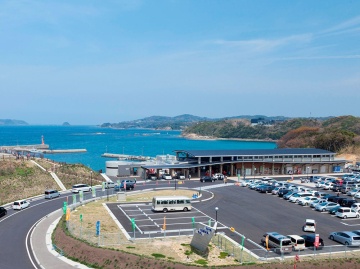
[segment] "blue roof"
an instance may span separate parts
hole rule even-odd
[[[326,150],[313,148],[282,148],[278,149],[247,149],[241,150],[237,149],[233,150],[174,150],[174,152],[178,153],[182,152],[194,157],[205,157],[228,156],[247,156],[252,155],[250,156],[265,155],[334,155],[335,153]]]

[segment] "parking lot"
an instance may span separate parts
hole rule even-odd
[[[265,232],[277,232],[285,235],[292,234],[299,235],[306,234],[301,230],[306,219],[313,219],[317,221],[316,231],[324,241],[325,247],[334,247],[340,244],[327,238],[332,231],[356,230],[360,230],[360,220],[355,218],[353,219],[341,219],[327,213],[318,212],[308,206],[301,206],[280,198],[276,195],[260,193],[254,190],[244,187],[234,185],[227,187],[210,189],[215,195],[213,200],[198,205],[198,209],[210,215],[213,215],[215,206],[219,208],[218,213],[219,220],[226,226],[231,227],[255,243],[260,244],[261,238]],[[300,180],[295,180],[290,184],[306,185],[316,190],[314,183],[308,183],[300,184]],[[240,238],[235,237],[228,229],[225,233],[240,242]],[[250,249],[258,246],[249,243],[245,246]],[[322,191],[336,195],[336,192],[321,190]]]
[[[231,182],[225,184],[218,182],[204,184],[197,182],[188,182],[187,187],[199,190],[199,185],[203,190],[207,189],[214,194],[214,198],[210,200],[193,204],[193,209],[188,212],[180,212],[156,213],[151,211],[150,203],[136,204],[113,204],[108,206],[124,228],[129,237],[144,238],[178,235],[191,235],[193,231],[193,221],[209,224],[209,220],[214,224],[216,212],[214,208],[218,207],[217,216],[219,223],[219,232],[223,232],[234,241],[240,244],[241,238],[237,233],[246,236],[245,247],[260,256],[269,255],[260,245],[263,234],[267,232],[277,232],[284,235],[293,234],[298,235],[307,234],[301,230],[306,219],[313,219],[317,221],[316,231],[324,241],[325,247],[320,252],[327,252],[345,251],[344,246],[328,238],[331,232],[338,231],[345,231],[360,230],[360,219],[353,218],[345,219],[338,218],[326,212],[318,212],[308,206],[301,206],[280,198],[276,195],[261,193],[238,185]],[[291,184],[306,186],[315,189],[315,183],[300,183],[300,180],[294,180]],[[135,235],[130,221],[134,217],[136,224]],[[229,227],[235,228],[236,233],[230,232]],[[335,195],[333,191],[319,190]],[[162,230],[165,221],[166,231]],[[310,251],[300,253],[304,254]]]
[[[108,207],[124,228],[124,232],[128,233],[128,237],[134,237],[134,230],[130,219],[135,219],[135,237],[138,238],[159,237],[175,235],[192,235],[194,230],[193,227],[198,223],[202,223],[213,226],[215,222],[215,219],[198,210],[197,208],[193,206],[191,211],[184,212],[182,211],[162,213],[164,212],[153,212],[149,203],[121,204],[115,203],[117,204],[109,204]],[[228,228],[221,223],[218,223],[218,230],[224,230]]]

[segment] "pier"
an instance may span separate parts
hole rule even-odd
[[[87,152],[87,150],[85,149],[59,149],[55,150],[49,149],[49,145],[45,144],[37,144],[35,145],[26,145],[6,146],[0,146],[0,152],[7,153],[18,153],[22,152],[22,154],[27,153],[47,154],[66,153],[74,153]]]
[[[115,158],[120,160],[124,160],[141,161],[146,161],[151,159],[151,157],[143,156],[128,155],[124,154],[123,154],[105,153],[100,156],[110,158]]]

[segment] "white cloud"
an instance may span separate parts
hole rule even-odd
[[[312,34],[303,34],[301,35],[293,35],[276,39],[261,39],[241,40],[237,41],[219,40],[214,41],[215,44],[231,47],[237,47],[245,49],[252,51],[263,52],[271,51],[285,46],[297,44],[306,44],[312,41]]]
[[[323,31],[319,34],[340,34],[352,32],[356,32],[360,31],[360,16],[358,16],[351,19],[338,24]]]

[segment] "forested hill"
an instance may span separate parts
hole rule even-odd
[[[22,120],[5,119],[4,119],[0,119],[0,126],[5,125],[28,125],[28,123]]]
[[[230,138],[245,139],[277,140],[278,147],[303,148],[307,147],[324,149],[337,152],[346,147],[353,146],[359,146],[360,142],[360,118],[352,116],[342,116],[328,119],[297,118],[283,121],[275,122],[272,124],[265,124],[251,125],[250,121],[245,119],[231,119],[212,122],[203,122],[194,124],[184,130],[182,134],[185,136],[192,134],[217,138],[232,139]]]
[[[120,128],[124,129],[137,128],[165,129],[166,130],[183,130],[195,123],[200,122],[210,122],[219,121],[227,119],[244,119],[248,120],[260,118],[267,121],[282,120],[289,119],[283,116],[269,117],[261,115],[250,115],[234,116],[223,118],[213,118],[201,117],[188,114],[183,115],[175,116],[176,117],[157,116],[153,116],[135,120],[116,123],[103,123],[100,127],[109,128]]]

